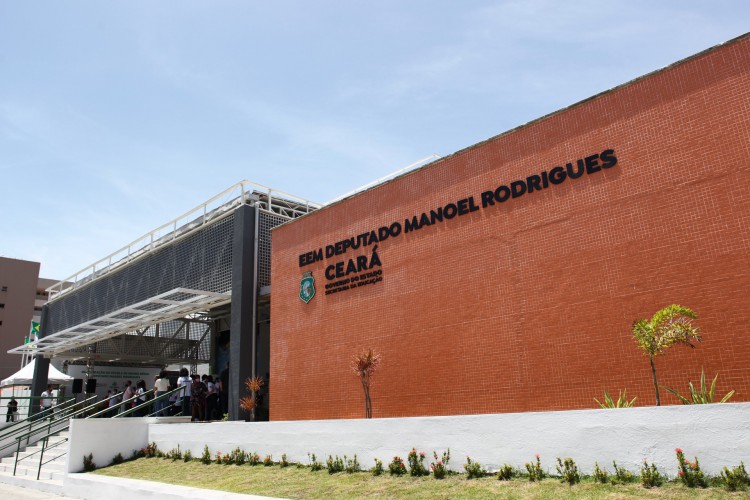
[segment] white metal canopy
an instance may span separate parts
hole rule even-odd
[[[40,339],[9,350],[8,353],[40,354],[48,357],[112,337],[124,334],[162,322],[180,318],[224,304],[231,301],[231,292],[220,293],[183,288],[176,288],[138,303],[117,310],[52,334]]]

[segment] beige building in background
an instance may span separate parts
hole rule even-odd
[[[58,281],[39,277],[40,263],[22,260],[0,257],[0,379],[5,378],[19,370],[21,366],[22,357],[16,354],[8,354],[7,350],[22,344],[25,336],[29,334],[32,320],[39,322],[43,305],[47,302],[49,296],[45,289]]]

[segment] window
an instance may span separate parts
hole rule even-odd
[[[5,292],[9,289],[8,288],[7,286],[2,286],[1,288],[0,286],[0,291]]]
[[[4,303],[0,303],[0,309],[4,309],[5,305]]]

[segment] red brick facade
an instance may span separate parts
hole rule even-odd
[[[642,406],[655,404],[648,358],[637,348],[631,333],[632,322],[674,302],[696,310],[705,341],[694,350],[677,345],[655,361],[661,384],[686,391],[688,379],[696,380],[703,366],[710,377],[719,372],[718,392],[737,391],[732,401],[750,401],[750,36],[745,36],[467,149],[273,230],[270,413],[271,420],[357,418],[363,415],[363,390],[348,365],[353,354],[370,346],[382,354],[382,363],[372,383],[373,417],[388,417],[538,411],[596,407],[594,398],[625,388]],[[373,243],[326,259],[325,246],[359,236],[398,221],[402,233],[377,243],[382,281],[328,295],[326,274],[327,267],[343,261],[338,271],[345,274],[348,260],[372,256]],[[438,209],[466,212],[405,233],[407,222]],[[315,277],[316,294],[308,304],[299,299],[301,277],[308,270]],[[588,156],[588,172],[555,185],[569,161],[574,175]],[[512,188],[520,192],[523,183],[526,194],[500,202]],[[662,390],[662,401],[672,405],[678,401]],[[314,261],[317,249],[322,249],[322,260]]]

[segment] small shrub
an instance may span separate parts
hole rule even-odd
[[[604,390],[604,401],[602,402],[594,398],[595,402],[599,404],[601,408],[605,409],[628,408],[633,407],[636,399],[636,397],[629,401],[627,399],[626,391],[620,391],[617,400],[614,400],[606,390]]]
[[[238,447],[231,452],[231,460],[234,464],[239,465],[243,465],[247,460],[247,453],[242,450],[242,449]]]
[[[203,453],[200,460],[204,465],[206,465],[210,464],[212,460],[210,451],[207,445],[206,446],[205,444]]]
[[[562,482],[566,482],[571,486],[580,482],[580,475],[577,466],[572,458],[568,457],[563,460],[561,460],[558,456],[556,468]]]
[[[351,474],[355,472],[359,472],[361,468],[357,458],[356,453],[353,458],[349,459],[345,454],[344,457],[344,461],[345,465],[344,470],[346,473]]]
[[[189,462],[193,459],[192,454],[190,450],[186,450],[183,455],[183,461],[185,462]]]
[[[344,470],[344,464],[343,460],[336,454],[335,460],[330,454],[326,463],[329,474],[333,474],[345,471]]]
[[[149,443],[146,447],[141,449],[142,456],[148,458],[152,458],[156,456],[160,456],[161,452],[158,449],[156,443]]]
[[[215,461],[217,464],[221,464],[224,463],[225,457],[221,452],[217,452],[216,455]]]
[[[515,475],[515,471],[513,467],[507,464],[505,464],[498,470],[497,475],[497,479],[505,481],[511,480]]]
[[[313,472],[322,470],[323,469],[323,465],[321,462],[317,461],[316,455],[308,453],[308,457],[310,462],[310,467]]]
[[[375,460],[374,458],[375,464],[375,465],[371,470],[373,476],[380,476],[384,473],[384,469],[382,461],[376,458]]]
[[[541,481],[545,476],[544,470],[542,469],[540,461],[540,455],[538,454],[535,456],[536,462],[526,463],[525,467],[528,473],[529,481]]]
[[[707,487],[705,476],[700,467],[697,457],[695,457],[695,461],[691,462],[686,459],[683,452],[679,447],[675,451],[677,456],[678,464],[678,476],[684,485],[690,488],[700,487],[703,488]]]
[[[407,470],[405,465],[403,461],[399,456],[395,456],[389,464],[389,471],[391,476],[400,476],[406,474]]]
[[[123,463],[124,461],[124,459],[121,453],[118,453],[118,454],[114,456],[111,462],[111,465],[118,465]]]
[[[287,456],[286,454],[282,454],[281,460],[279,463],[280,467],[283,468],[287,467],[289,466],[289,462],[287,460]]]
[[[430,464],[430,467],[433,473],[435,479],[444,479],[448,473],[448,469],[450,458],[450,448],[447,451],[443,453],[441,459],[439,459],[437,453],[433,450],[433,454],[435,461]]]
[[[657,469],[654,463],[648,464],[647,460],[644,458],[640,476],[642,485],[646,488],[660,487],[664,483],[664,478],[661,473]]]
[[[274,463],[272,459],[272,455],[268,455],[264,458],[263,463],[264,467],[268,467],[274,465]]]
[[[260,464],[261,462],[260,456],[257,452],[253,452],[253,453],[247,455],[247,460],[248,464],[252,466],[256,466]]]
[[[174,461],[182,459],[182,453],[178,444],[178,447],[171,450],[165,454],[165,457]]]
[[[615,471],[614,475],[611,479],[612,484],[622,484],[631,483],[635,480],[635,476],[631,472],[626,469],[619,467],[613,459],[613,466]]]
[[[90,472],[95,470],[96,469],[96,465],[93,460],[93,454],[90,453],[89,455],[83,457],[83,467],[85,472]]]
[[[592,477],[595,483],[607,484],[608,480],[608,474],[606,469],[602,470],[596,461]]]
[[[726,466],[720,474],[722,482],[728,491],[734,491],[743,490],[748,486],[750,486],[750,478],[747,473],[743,462],[740,462],[740,465],[730,470]]]
[[[689,391],[690,399],[680,394],[676,390],[666,387],[661,386],[669,392],[675,395],[684,405],[699,404],[714,404],[716,384],[718,377],[718,373],[714,378],[710,387],[707,389],[704,369],[702,369],[699,386],[697,388],[689,381]],[[721,398],[721,400],[717,403],[725,403],[734,395],[735,391],[731,389],[731,391]]]
[[[414,447],[409,453],[407,458],[409,465],[409,471],[411,476],[415,477],[419,477],[429,475],[429,471],[427,469],[424,464],[425,458],[425,452],[417,452]]]
[[[482,466],[479,462],[473,461],[467,455],[467,463],[463,465],[467,473],[467,479],[481,478],[485,476],[486,472]]]

